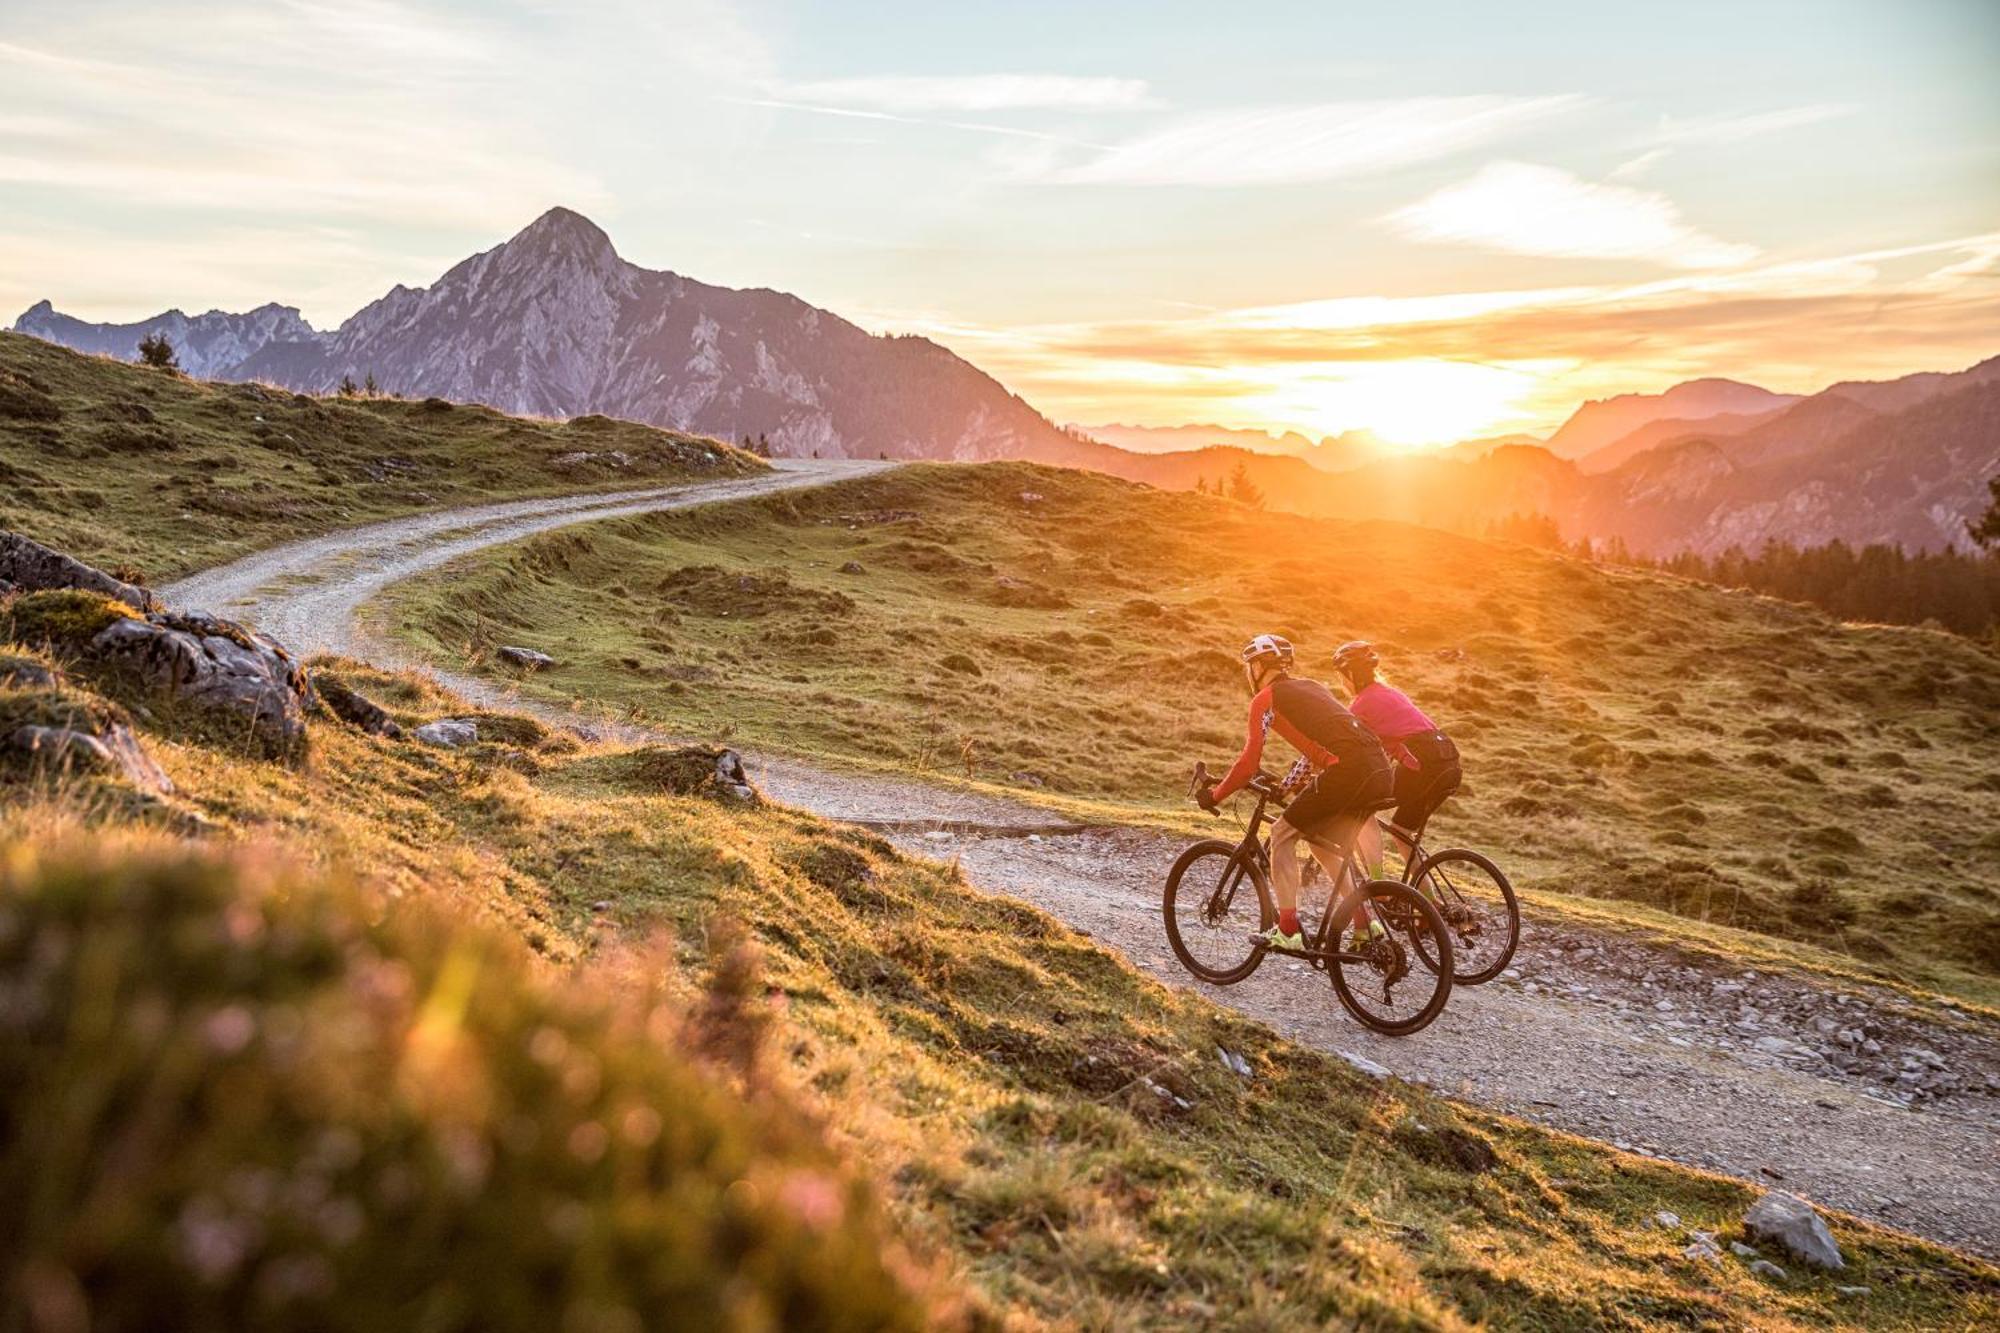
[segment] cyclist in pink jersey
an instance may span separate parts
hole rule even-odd
[[[1399,801],[1390,820],[1406,842],[1412,841],[1435,810],[1459,788],[1462,778],[1459,752],[1448,736],[1401,691],[1376,678],[1380,655],[1367,641],[1350,641],[1336,650],[1333,661],[1353,692],[1348,710],[1375,734],[1395,764],[1395,794]],[[1380,874],[1382,859],[1380,827],[1371,819],[1364,827],[1356,848],[1373,874]]]

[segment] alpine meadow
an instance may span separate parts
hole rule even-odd
[[[0,534],[0,1327],[38,1333],[204,1328],[435,1333],[842,1330],[1981,1330],[2000,1327],[2000,781],[2000,16],[1979,0],[1647,7],[1043,5],[399,1],[160,8],[97,0],[0,11]]]

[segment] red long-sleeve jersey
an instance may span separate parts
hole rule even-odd
[[[1258,770],[1267,734],[1273,729],[1303,756],[1315,773],[1343,761],[1361,759],[1371,751],[1381,754],[1380,742],[1324,686],[1317,682],[1283,675],[1255,695],[1250,702],[1246,742],[1234,765],[1212,789],[1213,800],[1222,800],[1238,791]]]

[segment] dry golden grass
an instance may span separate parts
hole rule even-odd
[[[462,1010],[487,1106],[532,1105],[570,1141],[596,1105],[537,1094],[536,1028],[554,1024],[608,1092],[637,1096],[672,1124],[750,1084],[821,1127],[801,1140],[782,1115],[750,1125],[751,1157],[710,1160],[700,1180],[764,1179],[821,1137],[878,1196],[911,1258],[888,1288],[860,1261],[776,1259],[756,1271],[804,1290],[923,1302],[936,1320],[1000,1327],[1655,1327],[1975,1327],[2000,1315],[2000,1274],[1986,1266],[1849,1219],[1833,1219],[1865,1304],[1806,1274],[1784,1285],[1680,1259],[1678,1239],[1642,1224],[1658,1208],[1728,1236],[1752,1188],[1613,1151],[1364,1076],[1195,996],[1168,990],[1040,911],[969,888],[949,867],[908,859],[869,835],[782,809],[748,810],[660,794],[627,751],[579,742],[527,718],[484,714],[479,745],[449,754],[314,722],[309,763],[296,771],[151,730],[146,738],[182,793],[162,804],[133,803],[103,781],[50,789],[16,773],[5,780],[7,948],[46,949],[51,930],[101,941],[102,975],[120,977],[90,1012],[131,1023],[156,992],[195,1034],[231,1005],[278,1020],[256,977],[282,987],[311,1042],[330,1040],[354,963],[318,984],[286,956],[238,938],[220,971],[174,961],[178,939],[231,938],[245,920],[319,922],[293,940],[334,939],[409,972],[386,1032],[420,1031],[464,949],[488,959]],[[196,1159],[166,1150],[128,1162],[120,1192],[147,1204],[125,1218],[131,1254],[150,1254],[148,1310],[218,1311],[171,1248],[190,1201],[353,1117],[373,1164],[379,1116],[416,1114],[355,1069],[350,1097],[330,1108],[261,1046],[191,1055],[182,1075],[212,1093],[179,1108],[175,1142],[205,1146]],[[546,1231],[547,1207],[628,1219],[646,1178],[574,1172],[528,1158],[518,1188],[482,1195],[479,1248],[436,1262],[468,1282],[531,1242],[553,1286],[496,1285],[518,1322],[553,1322],[570,1296],[666,1320],[632,1269],[592,1267],[596,1243]],[[107,1068],[143,1082],[168,1044],[119,1045],[116,1061],[69,1045],[86,991],[62,987],[46,1042],[10,1037],[5,1058],[31,1070]],[[420,678],[323,663],[408,721],[473,712]],[[74,1273],[77,1194],[35,1195],[36,1274]],[[687,1053],[644,1053],[595,1015],[633,1004],[678,1017]],[[449,1151],[500,1164],[519,1124],[481,1114]],[[287,1115],[251,1134],[222,1089],[266,1086]],[[11,1082],[19,1123],[49,1123],[55,1084],[40,1075]],[[356,1253],[395,1255],[406,1233],[369,1206]],[[364,1276],[331,1254],[332,1308],[374,1309],[344,1289]],[[669,1273],[679,1241],[618,1228]],[[203,853],[167,851],[160,831],[200,822]],[[244,1311],[258,1311],[262,1249],[242,1261]],[[65,1131],[62,1152],[85,1162],[100,1142],[83,1123]],[[152,902],[177,925],[149,930],[119,904]],[[732,921],[748,921],[759,962],[738,950]],[[1216,1047],[1242,1054],[1255,1077],[1227,1072]],[[359,882],[362,896],[316,888],[322,879]],[[90,884],[139,886],[107,903]],[[714,968],[706,990],[674,979]]]

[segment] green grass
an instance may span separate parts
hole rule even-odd
[[[630,751],[580,743],[527,717],[485,714],[477,747],[447,754],[315,721],[307,767],[280,768],[150,725],[144,735],[182,794],[144,814],[83,788],[45,789],[6,773],[0,948],[15,986],[0,1034],[0,1119],[35,1131],[9,1141],[0,1206],[10,1278],[113,1329],[172,1314],[211,1323],[331,1310],[358,1327],[421,1285],[433,1327],[554,1326],[625,1309],[647,1326],[734,1290],[736,1326],[834,1326],[919,1310],[946,1327],[1307,1328],[1979,1327],[2000,1316],[2000,1271],[1929,1245],[1835,1216],[1849,1271],[1767,1284],[1736,1262],[1698,1267],[1643,1220],[1661,1208],[1729,1237],[1754,1188],[1618,1152],[1362,1075],[1210,1002],[1160,985],[1058,921],[864,834],[783,809],[748,810],[660,794]],[[327,664],[409,723],[468,710],[424,679]],[[802,1171],[831,1185],[848,1228],[804,1248],[783,1181]],[[148,830],[177,814],[205,822],[207,851],[188,852]],[[659,1139],[597,1138],[646,1108],[664,1117]],[[1218,1045],[1249,1060],[1250,1081],[1223,1069]]]
[[[1021,465],[921,466],[825,489],[554,533],[480,554],[392,592],[381,614],[390,628],[446,665],[489,670],[493,644],[522,642],[556,654],[562,667],[520,680],[530,697],[590,702],[685,733],[1010,787],[1032,797],[1112,803],[1143,819],[1177,811],[1192,760],[1226,761],[1242,739],[1244,697],[1233,651],[1251,632],[1274,628],[1300,644],[1304,671],[1329,676],[1329,650],[1351,636],[1377,640],[1389,674],[1457,738],[1467,757],[1468,786],[1437,823],[1440,836],[1489,848],[1532,889],[1647,908],[1817,947],[1844,969],[2000,1002],[2000,661],[1966,640],[1920,629],[1843,625],[1797,604],[1422,529],[1257,513],[1228,502]]]
[[[624,488],[743,473],[765,466],[751,455],[714,441],[593,416],[560,422],[513,417],[485,408],[428,400],[313,398],[263,386],[213,384],[63,349],[27,336],[0,332],[0,524],[84,560],[161,581],[305,534],[441,506],[528,495]],[[598,457],[559,465],[557,460],[580,452]],[[623,467],[605,460],[614,451],[627,456]]]

